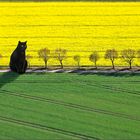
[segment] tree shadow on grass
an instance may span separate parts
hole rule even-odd
[[[0,73],[0,89],[5,85],[14,81],[19,77],[19,74],[12,72],[9,71],[9,72]]]
[[[82,73],[79,75],[86,75],[84,76],[89,75],[94,75],[103,76],[107,76],[120,77],[129,77],[136,76],[140,76],[140,73],[132,73],[134,72],[130,73],[119,73],[115,72],[111,73],[105,73],[99,72],[101,73]]]

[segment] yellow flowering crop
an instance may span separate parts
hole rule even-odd
[[[18,3],[5,3],[0,3],[0,54],[2,54],[3,58],[0,58],[0,65],[8,65],[10,55],[15,48],[17,44],[18,40],[24,41],[27,40],[28,42],[28,48],[27,53],[34,57],[31,61],[31,65],[41,65],[44,63],[37,58],[38,54],[37,51],[42,48],[46,47],[50,49],[53,56],[53,54],[55,49],[59,48],[63,48],[68,50],[67,54],[68,58],[64,62],[65,65],[76,65],[76,62],[71,58],[75,55],[81,55],[81,65],[92,65],[88,58],[91,53],[95,50],[99,52],[102,58],[99,60],[98,65],[110,65],[110,61],[104,59],[103,56],[106,49],[114,48],[119,51],[127,48],[140,49],[140,3],[130,2],[77,2],[58,2],[34,3],[30,2]],[[49,66],[50,65],[58,64],[58,62],[52,58],[49,62]],[[116,63],[119,65],[126,65],[119,60]],[[135,61],[135,64],[138,64],[138,61]]]

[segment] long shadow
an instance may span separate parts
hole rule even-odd
[[[12,72],[9,71],[9,72],[0,73],[0,91],[1,89],[4,85],[5,85],[14,81],[19,77],[19,74]]]
[[[89,75],[93,75],[106,76],[120,77],[128,77],[131,76],[129,77],[136,76],[140,76],[140,73],[132,73],[134,72],[130,73],[119,73],[115,72],[111,73],[105,73],[99,72],[101,73],[82,73],[79,75],[86,75],[84,76]]]

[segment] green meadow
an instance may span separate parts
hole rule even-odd
[[[140,140],[140,113],[139,109],[140,105],[140,88],[139,84],[140,80],[140,75],[120,74],[110,74],[90,75],[59,73],[46,73],[18,75],[10,72],[8,73],[0,73],[0,139],[30,139],[34,140],[39,139],[62,139],[66,140],[79,139],[92,139],[115,140],[113,139],[122,140]]]

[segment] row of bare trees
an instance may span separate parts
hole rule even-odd
[[[140,57],[140,50],[136,51],[133,49],[125,49],[120,52],[120,55],[117,50],[113,49],[109,49],[105,51],[104,58],[111,61],[112,67],[114,70],[115,68],[115,61],[119,58],[120,58],[127,63],[128,63],[130,70],[132,67],[132,63],[134,62],[134,58],[138,57],[139,59]],[[63,68],[63,60],[66,58],[67,50],[63,49],[59,48],[61,49],[56,49],[54,53],[54,56],[53,57],[59,61],[61,68]],[[47,63],[50,58],[50,50],[46,48],[43,48],[38,51],[39,58],[40,58],[44,61],[45,65],[45,68],[47,68]],[[100,59],[101,57],[99,53],[100,52],[94,51],[93,52],[89,57],[89,60],[93,63],[96,69],[97,69],[97,63]],[[74,55],[73,58],[75,62],[76,60],[78,68],[80,68],[80,66],[81,56],[79,55]]]
[[[128,64],[130,69],[132,69],[132,65],[134,61],[135,58],[140,58],[140,50],[137,51],[133,49],[126,49],[122,50],[119,54],[117,50],[113,49],[109,49],[105,51],[104,57],[106,60],[110,60],[111,64],[112,64],[112,68],[115,69],[115,61],[120,58],[120,59],[124,61]],[[66,49],[62,49],[60,48],[55,50],[54,54],[51,54],[51,52],[48,48],[44,48],[39,50],[38,49],[38,54],[39,58],[43,60],[46,70],[48,67],[48,60],[52,57],[59,61],[61,67],[63,70],[63,61],[67,56],[67,51]],[[89,56],[89,60],[93,63],[95,68],[97,69],[97,64],[101,57],[98,51],[93,51]],[[79,69],[80,67],[81,56],[79,55],[74,55],[73,57],[74,61],[78,64],[77,65]],[[30,55],[27,55],[26,58],[28,62],[29,68],[30,66],[30,60],[34,57]],[[0,53],[0,58],[2,58],[2,56]]]
[[[45,48],[41,49],[38,51],[38,55],[40,59],[41,58],[44,62],[45,64],[45,68],[47,68],[47,64],[49,59],[51,58],[50,51],[49,49]],[[61,49],[56,49],[55,51],[55,55],[53,57],[58,60],[62,69],[63,69],[63,61],[66,57],[67,50],[63,49],[59,48]]]
[[[119,58],[120,58],[128,64],[130,69],[132,69],[132,63],[134,62],[134,58],[136,58],[136,54],[139,59],[140,57],[140,50],[136,51],[132,49],[125,49],[121,51],[120,55],[119,55],[117,50],[113,49],[109,49],[107,50],[106,51],[104,57],[106,59],[110,60],[112,65],[112,68],[115,69],[115,61]],[[90,55],[89,60],[93,62],[95,66],[96,69],[97,67],[97,62],[100,58],[99,54],[97,53],[99,52],[94,51],[96,52],[94,52]]]

